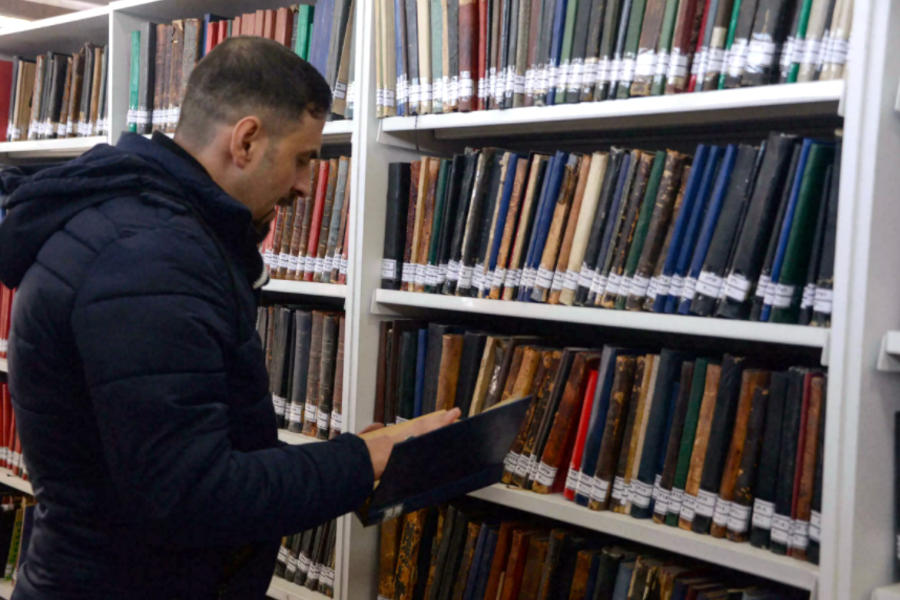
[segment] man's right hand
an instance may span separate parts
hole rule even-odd
[[[386,466],[394,445],[411,437],[425,434],[455,422],[461,414],[460,408],[454,408],[448,411],[444,410],[433,412],[403,423],[384,427],[371,426],[358,435],[365,441],[368,448],[376,481],[380,478]]]

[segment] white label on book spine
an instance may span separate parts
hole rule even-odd
[[[507,273],[506,269],[501,267],[497,267],[492,273],[491,282],[491,288],[498,288],[502,286],[506,278]]]
[[[425,285],[426,273],[426,265],[421,263],[416,263],[415,266],[414,285],[421,286]]]
[[[572,291],[576,291],[578,284],[580,276],[578,272],[573,270],[567,270],[564,275],[562,279],[562,288],[566,290]]]
[[[444,97],[444,79],[437,79],[433,84],[432,107],[432,112],[442,112],[442,104]]]
[[[515,467],[518,462],[519,454],[511,451],[509,451],[504,459],[504,470],[511,473],[515,473]]]
[[[484,266],[481,264],[477,264],[473,267],[472,278],[472,287],[477,290],[483,289],[485,276],[484,270]]]
[[[669,498],[668,514],[669,513],[677,515],[680,514],[684,495],[683,489],[677,488],[672,488]]]
[[[458,104],[460,83],[457,76],[454,75],[445,83],[446,102],[455,108]]]
[[[727,529],[735,533],[745,533],[748,529],[751,516],[751,510],[750,506],[742,505],[735,501],[730,502],[730,513],[727,522]]]
[[[578,478],[578,472],[575,468],[570,467],[567,472],[565,483],[565,490],[574,490],[577,488]]]
[[[770,536],[772,541],[782,544],[787,545],[789,541],[790,535],[791,519],[789,516],[776,513],[772,519],[771,531]]]
[[[716,499],[715,509],[713,515],[713,522],[720,527],[727,527],[728,519],[731,513],[731,501],[725,500],[720,497]]]
[[[276,395],[272,395],[272,400],[274,408],[276,415],[281,416],[285,415],[285,399],[282,397]]]
[[[278,562],[286,564],[288,560],[289,554],[287,548],[281,545],[278,550],[277,557]]]
[[[483,77],[478,80],[478,85],[477,96],[482,102],[486,99],[487,95],[488,87],[488,82],[486,77]]]
[[[309,402],[305,404],[304,412],[305,422],[308,423],[315,423],[316,421],[317,407]]]
[[[612,60],[609,66],[609,70],[608,81],[610,85],[614,84],[620,80],[622,76],[622,58],[619,56],[615,56]]]
[[[278,257],[278,269],[288,269],[290,265],[290,255],[287,253],[280,253]]]
[[[559,82],[561,72],[559,65],[549,64],[547,70],[548,76],[546,86],[547,84],[547,91],[554,90],[557,86]]]
[[[752,73],[758,73],[771,66],[774,60],[777,51],[777,47],[769,34],[752,33],[751,37],[746,55],[745,70]]]
[[[558,469],[543,462],[539,462],[537,470],[537,474],[534,480],[539,484],[548,488],[552,486]]]
[[[693,277],[686,277],[684,280],[681,292],[681,299],[685,301],[690,301],[694,299],[697,283],[697,279]]]
[[[635,73],[636,63],[635,58],[631,57],[621,60],[621,75],[618,82],[627,84],[633,81]]]
[[[576,494],[590,499],[593,489],[593,478],[582,471],[577,472]]]
[[[607,287],[608,283],[608,277],[598,273],[593,280],[591,284],[590,292],[598,295],[603,294]]]
[[[774,503],[772,502],[756,498],[753,505],[753,510],[752,523],[753,527],[763,529],[770,529],[772,526],[772,522],[774,514]]]
[[[663,295],[667,294],[671,283],[671,277],[666,275],[659,275],[651,278],[649,286],[648,285],[647,295],[651,300],[655,300],[657,296]]]
[[[446,277],[447,281],[451,281],[454,282],[458,281],[460,273],[460,263],[454,260],[450,260],[447,265],[447,272]]]
[[[849,42],[847,39],[837,38],[833,38],[830,48],[825,58],[826,64],[846,65],[849,49]]]
[[[719,295],[723,282],[723,278],[713,272],[704,270],[700,274],[696,284],[696,291],[708,297],[715,298]]]
[[[553,276],[553,272],[543,267],[540,267],[537,269],[534,286],[545,289],[550,288],[552,282]]]
[[[586,288],[590,288],[594,279],[596,275],[595,270],[583,265],[579,273],[578,278],[578,286]]]
[[[667,79],[686,78],[688,74],[688,63],[689,59],[688,55],[682,53],[681,49],[676,47],[672,49],[672,52],[670,56],[667,74]]]
[[[324,276],[330,274],[334,267],[334,255],[328,255],[322,259],[322,272]]]
[[[663,50],[657,53],[656,58],[654,72],[654,80],[662,80],[666,75],[667,70],[669,66],[669,54],[667,50]]]
[[[721,73],[723,69],[725,58],[725,50],[722,48],[710,48],[708,54],[708,58],[707,73]]]
[[[708,518],[714,517],[713,516],[716,504],[717,496],[715,493],[700,489],[696,498],[696,504],[695,511],[697,515]]]
[[[527,479],[534,481],[538,474],[539,462],[537,456],[533,454],[529,456],[528,464],[528,468]]]
[[[409,98],[409,83],[406,76],[398,76],[396,79],[396,97],[398,104],[404,104],[408,102]]]
[[[616,500],[623,501],[627,500],[628,487],[623,476],[615,476],[613,482],[611,497]]]
[[[631,502],[640,508],[648,508],[650,504],[652,496],[653,488],[651,485],[636,479],[631,480]]]
[[[601,86],[606,83],[609,82],[610,78],[611,62],[609,57],[602,57],[597,64],[595,74],[596,72],[595,83],[596,85]]]
[[[413,110],[418,110],[418,106],[421,100],[421,88],[420,83],[418,78],[412,78],[410,81],[408,95],[409,93],[409,101],[410,105],[415,109]]]
[[[429,264],[425,266],[425,285],[431,286],[435,286],[438,282],[439,270],[437,265]]]
[[[751,288],[751,283],[743,275],[736,273],[731,273],[724,282],[724,290],[726,297],[741,303],[746,300]]]
[[[506,277],[504,281],[504,288],[515,288],[519,286],[521,279],[521,269],[513,269],[508,271]]]
[[[516,74],[513,80],[513,94],[525,94],[526,88],[526,76],[522,75]]]
[[[793,36],[789,36],[782,47],[782,52],[779,63],[782,70],[787,70],[793,61],[795,54],[798,54],[796,50],[797,44],[797,39]]]
[[[622,278],[621,274],[610,273],[603,293],[609,294],[614,296],[619,294]]]
[[[801,309],[805,309],[810,308],[814,306],[815,296],[816,287],[814,283],[807,283],[804,287],[801,302]]]
[[[672,275],[669,289],[668,294],[676,298],[680,298],[684,287],[684,278],[680,275]]]
[[[346,275],[348,268],[348,260],[346,256],[341,256],[339,263],[338,271],[340,275]]]
[[[771,279],[770,275],[765,275],[760,275],[757,285],[755,296],[759,298],[764,299],[768,293],[769,289],[771,285]]]
[[[343,421],[341,412],[334,411],[331,413],[330,426],[330,431],[339,433],[343,433]]]
[[[829,315],[832,313],[833,297],[833,290],[828,288],[816,287],[815,291],[814,308],[815,312]]]
[[[317,427],[320,432],[327,431],[330,423],[330,412],[322,410],[318,410],[317,413],[316,423]]]
[[[585,66],[582,58],[575,58],[571,64],[571,71],[567,86],[568,93],[574,94],[578,94],[580,91],[584,80]]]
[[[497,77],[495,68],[489,68],[486,79],[487,80],[487,84],[485,92],[485,99],[492,99],[496,96]]]
[[[289,407],[287,414],[287,418],[289,423],[294,424],[302,424],[303,420],[303,415],[304,405],[301,403],[292,402]]]
[[[664,489],[660,487],[657,494],[655,490],[654,505],[653,513],[665,516],[669,510],[671,494],[669,490]]]
[[[420,82],[420,105],[426,107],[430,105],[432,101],[432,86],[431,82]]]
[[[738,78],[742,76],[746,63],[748,51],[748,38],[738,38],[733,41],[729,54],[727,70],[728,77]]]
[[[645,297],[650,284],[650,279],[637,273],[630,279],[629,291],[629,295],[641,298]]]
[[[302,573],[308,573],[311,565],[311,559],[303,553],[301,553],[298,558],[298,570]]]
[[[325,586],[330,588],[334,586],[335,573],[333,568],[322,566],[320,573],[320,580]]]
[[[387,258],[383,258],[382,261],[381,275],[382,279],[386,279],[392,281],[396,280],[397,265],[397,261],[395,259]]]
[[[808,546],[809,540],[809,521],[797,519],[792,521],[789,543],[789,547],[793,549],[805,550]]]
[[[556,291],[561,291],[563,287],[563,280],[565,276],[565,272],[557,270],[553,272],[553,277],[552,275],[550,290],[555,292]]]
[[[689,522],[693,521],[695,515],[698,502],[697,501],[697,496],[684,492],[682,499],[681,509],[679,515],[680,519],[683,519]]]
[[[581,80],[581,85],[582,91],[589,93],[596,81],[597,77],[598,61],[597,57],[588,57],[584,62]]]
[[[517,464],[515,470],[515,475],[522,477],[524,477],[528,475],[530,464],[530,456],[523,453],[519,455]]]
[[[528,267],[522,270],[521,281],[520,285],[524,287],[529,288],[533,287],[535,282],[536,276],[537,274],[536,269]]]
[[[534,92],[536,83],[536,70],[533,68],[528,68],[525,75],[524,92],[526,96],[532,96]]]
[[[773,302],[772,303],[775,308],[780,308],[785,309],[791,306],[796,286],[779,283],[775,285]]]
[[[597,477],[593,478],[593,485],[591,486],[590,499],[593,501],[602,503],[606,501],[607,496],[609,492],[610,485],[610,481]]]
[[[821,40],[814,38],[804,39],[802,51],[803,51],[801,60],[796,62],[806,65],[814,65],[818,64],[818,60],[821,49]]]
[[[473,266],[467,266],[463,265],[460,270],[460,274],[458,284],[458,289],[466,289],[471,287],[472,282],[473,270]]]
[[[817,543],[821,541],[821,512],[812,509],[809,524],[809,539]]]
[[[656,54],[655,50],[644,48],[639,50],[635,63],[635,69],[634,73],[635,77],[639,77],[648,79],[653,77],[656,67]]]

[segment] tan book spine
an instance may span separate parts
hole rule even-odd
[[[421,225],[420,236],[418,242],[418,253],[416,263],[416,278],[414,290],[418,292],[424,292],[426,281],[426,269],[428,262],[428,253],[433,233],[436,188],[441,159],[432,158],[428,162],[426,185],[423,207],[424,212]]]
[[[424,274],[424,264],[419,262],[421,241],[423,225],[425,218],[425,204],[427,195],[428,181],[428,175],[430,171],[430,163],[434,160],[430,157],[422,157],[417,190],[414,226],[412,240],[412,252],[410,258],[411,263],[414,265],[414,272]],[[422,279],[414,275],[413,280],[407,284],[407,291],[415,291],[416,283],[416,279]]]
[[[351,0],[346,28],[342,44],[341,52],[333,95],[332,112],[342,116],[346,116],[347,108],[347,97],[350,80],[351,61],[354,25],[354,17],[355,13],[354,6],[355,2]],[[396,72],[396,65],[393,55],[393,42],[387,46],[389,55],[389,69],[385,71],[385,78]],[[385,22],[388,33],[388,39],[393,40],[394,36],[394,13],[392,7]],[[391,103],[386,102],[386,111],[385,116],[392,116],[396,114],[396,103],[391,95]],[[391,83],[389,90],[390,95],[395,93],[395,85],[396,74],[393,79],[388,79]]]
[[[403,526],[395,573],[395,583],[394,600],[412,600],[417,578],[417,561],[427,509],[420,510],[410,513],[403,518]]]
[[[400,536],[403,518],[399,517],[382,522],[380,527],[378,582],[378,596],[385,599],[393,599],[395,590],[395,575],[397,558],[400,542]]]
[[[541,349],[533,346],[523,346],[522,358],[514,378],[509,378],[514,380],[508,394],[505,390],[501,401],[526,397],[531,393],[534,380],[538,366],[540,363]]]
[[[825,60],[818,80],[831,80],[843,78],[849,47],[849,39],[852,22],[853,10],[853,0],[838,0],[834,10],[830,32],[830,51],[826,53]]]
[[[807,421],[801,454],[802,461],[797,495],[795,523],[803,524],[799,527],[803,532],[800,545],[795,542],[791,544],[789,554],[795,558],[803,560],[807,559],[808,531],[811,514],[818,446],[819,424],[824,415],[825,406],[826,380],[823,375],[814,375],[810,382],[810,393],[807,411]]]
[[[542,357],[542,368],[540,372],[541,377],[535,384],[535,410],[520,453],[521,460],[511,482],[521,487],[525,487],[529,476],[532,460],[536,453],[536,449],[538,432],[547,412],[552,384],[561,359],[561,350],[547,350]]]
[[[523,449],[538,411],[538,402],[537,394],[534,394],[521,426],[504,463],[504,471],[501,478],[501,483],[514,484],[520,464],[524,467]],[[545,350],[535,349],[537,356],[537,366],[533,379],[528,385],[536,389],[543,378],[544,366],[543,359]],[[520,377],[523,375],[520,368]],[[523,361],[529,357],[525,356]]]
[[[743,372],[740,392],[731,439],[724,467],[713,521],[710,527],[710,532],[713,537],[724,538],[727,532],[727,523],[730,512],[730,505],[734,497],[735,489],[747,434],[747,428],[754,394],[757,389],[768,387],[770,375],[768,371],[753,369],[748,369]]]
[[[460,334],[444,334],[442,338],[441,362],[439,368],[436,406],[437,410],[445,409],[450,411],[456,404],[455,394],[458,382],[460,361],[464,336]]]
[[[77,133],[78,114],[83,84],[85,61],[85,48],[81,48],[78,53],[73,55],[73,75],[68,105],[66,108],[66,133],[67,137],[74,137]]]
[[[580,600],[584,599],[587,592],[587,588],[591,570],[591,564],[593,557],[597,554],[598,550],[582,550],[577,553],[576,558],[575,567],[569,593],[568,600]]]
[[[522,362],[527,346],[523,345],[517,345],[514,350],[512,360],[508,370],[499,401],[502,401],[511,396],[513,387],[517,378],[519,369],[521,368]]]
[[[518,221],[519,210],[521,205],[524,188],[528,173],[528,158],[519,158],[516,164],[516,172],[500,245],[493,279],[488,297],[492,299],[500,299],[506,274],[509,256]]]
[[[549,231],[546,240],[531,297],[532,301],[547,302],[557,258],[573,199],[576,182],[576,175],[579,169],[579,165],[583,157],[571,155],[565,167],[564,178],[557,198]]]
[[[44,71],[47,67],[44,55],[37,55],[35,62],[35,73],[33,83],[30,107],[30,117],[27,126],[27,139],[33,140],[38,138],[38,119],[42,95]]]
[[[174,132],[177,123],[176,110],[181,105],[181,89],[182,69],[185,35],[185,23],[183,19],[172,20],[172,31],[169,76],[169,80],[167,92],[167,108],[165,128],[167,132]]]
[[[600,195],[602,183],[607,169],[609,155],[605,152],[596,152],[591,156],[589,169],[582,202],[579,210],[571,248],[565,268],[565,273],[558,303],[571,306],[573,304],[579,276],[591,230],[593,226]]]
[[[299,224],[300,230],[298,241],[298,248],[295,255],[297,256],[296,267],[292,269],[291,279],[296,280],[302,280],[305,269],[306,258],[309,232],[315,203],[315,199],[312,195],[304,199],[304,209],[302,219]],[[311,189],[315,191],[318,177],[318,161],[314,161],[311,167],[313,171]]]
[[[419,114],[430,114],[432,106],[431,55],[430,20],[430,8],[431,0],[417,0],[418,51],[418,60],[420,84],[420,93]]]
[[[592,159],[586,156],[580,158],[580,163],[576,177],[577,182],[564,234],[557,259],[548,299],[549,304],[559,304],[560,299],[569,259],[582,206],[590,170]]]
[[[488,336],[485,341],[485,344],[480,364],[479,371],[473,391],[473,396],[471,400],[469,416],[474,416],[478,414],[482,411],[490,382],[490,379],[496,359],[496,351],[498,343],[501,339],[497,336]]]
[[[815,80],[819,65],[819,58],[821,54],[821,47],[825,33],[826,22],[829,15],[828,10],[834,3],[827,0],[813,0],[804,40],[804,51],[798,68],[797,82],[807,82]]]
[[[645,364],[638,405],[635,417],[635,423],[636,429],[632,432],[622,483],[622,495],[618,498],[613,497],[617,502],[613,508],[614,512],[626,514],[631,510],[630,493],[631,481],[637,478],[642,456],[649,418],[654,398],[655,383],[659,364],[659,355],[648,354],[644,356]],[[619,482],[613,481],[613,491]]]
[[[707,367],[704,389],[692,451],[690,464],[686,481],[682,510],[679,519],[679,528],[690,530],[692,525],[697,496],[699,491],[702,474],[716,401],[722,366],[710,363]]]
[[[532,158],[529,173],[528,182],[519,215],[512,252],[507,269],[502,295],[502,300],[512,300],[519,282],[524,252],[530,237],[526,234],[529,224],[532,219],[532,211],[536,198],[539,193],[538,184],[541,166],[548,158],[544,155],[536,155]]]

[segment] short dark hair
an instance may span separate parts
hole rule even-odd
[[[274,122],[265,124],[280,133],[288,122],[302,119],[304,112],[309,111],[315,118],[325,118],[330,111],[332,96],[329,86],[322,75],[309,63],[284,46],[274,41],[258,37],[241,36],[227,39],[218,45],[196,65],[189,78],[181,108],[177,130],[180,135],[198,142],[208,142],[213,125],[220,123],[233,124],[245,116],[255,114]]]

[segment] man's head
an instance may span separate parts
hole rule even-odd
[[[249,208],[258,227],[268,223],[273,216],[276,203],[291,201],[295,195],[310,195],[310,161],[319,154],[322,130],[332,101],[329,86],[316,69],[285,47],[273,41],[255,37],[227,38],[198,63],[189,78],[174,139],[195,157],[226,192]]]

